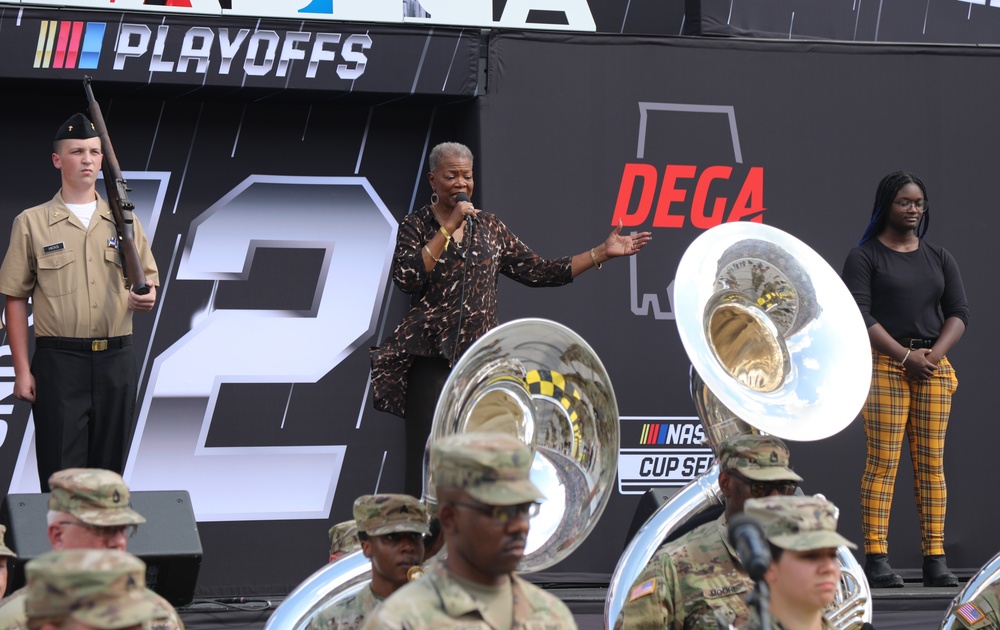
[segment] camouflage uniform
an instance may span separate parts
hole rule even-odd
[[[529,479],[532,451],[517,439],[505,434],[479,432],[454,435],[436,441],[431,447],[430,469],[435,487],[439,490],[446,488],[462,489],[472,498],[486,505],[499,506],[518,505],[544,499],[544,495]],[[445,561],[433,562],[422,578],[408,584],[394,593],[368,618],[365,628],[374,629],[432,628],[442,630],[451,628],[492,630],[484,618],[484,605],[468,592],[449,570]],[[572,615],[563,602],[515,575],[511,575],[513,629],[542,629],[563,630],[577,627]]]
[[[948,630],[962,630],[966,628],[976,630],[1000,630],[1000,582],[995,581],[990,584],[977,596],[972,600],[955,607],[955,621]]]
[[[761,525],[764,534],[770,543],[785,550],[805,551],[845,546],[856,550],[856,545],[836,532],[838,513],[836,506],[821,496],[774,496],[746,500],[743,513],[753,518]],[[760,630],[760,620],[755,610],[748,623],[740,628],[746,630]],[[824,615],[822,619],[824,630],[833,630],[833,626]],[[785,628],[776,616],[772,621],[772,627],[781,630]],[[772,589],[771,598],[773,603],[776,594]]]
[[[4,557],[17,558],[16,554],[9,548],[5,544],[5,540],[6,526],[0,524],[0,557]]]
[[[429,536],[426,508],[422,502],[409,495],[390,494],[360,496],[354,503],[353,512],[357,532],[362,532],[369,537],[398,533],[416,533]],[[320,610],[308,624],[307,630],[356,630],[362,627],[364,620],[383,600],[374,593],[369,583],[355,596],[332,604]]]
[[[357,535],[357,528],[356,521],[352,519],[335,525],[329,529],[330,545],[330,555],[351,553],[360,549],[360,545]]]
[[[369,583],[355,596],[338,602],[321,610],[308,624],[307,630],[357,630],[363,627],[365,618],[384,600],[374,594]]]
[[[119,474],[108,470],[75,468],[56,472],[49,479],[50,492],[48,506],[50,511],[68,513],[83,523],[99,527],[137,525],[145,523],[146,519],[130,508],[130,491]],[[20,630],[28,628],[25,605],[26,588],[22,588],[0,601],[0,630]],[[184,626],[174,607],[159,595],[150,590],[149,595],[157,600],[159,608],[164,614],[164,618],[144,624],[145,630],[183,630]]]
[[[728,541],[728,522],[724,513],[718,520],[703,525],[660,547],[634,582],[615,624],[615,629],[649,628],[678,630],[691,629],[718,630],[717,612],[721,620],[736,626],[747,623],[750,609],[743,598],[754,589],[753,581],[739,568],[736,553]],[[772,436],[739,435],[722,442],[719,451],[719,466],[722,471],[735,470],[750,479],[766,481],[789,480],[802,481],[789,467],[789,451],[782,441]]]
[[[481,604],[455,580],[442,562],[434,562],[423,577],[407,585],[385,600],[370,618],[365,628],[377,630],[421,628],[475,630],[494,630],[483,618]],[[517,576],[512,574],[513,604],[513,630],[565,630],[577,627],[571,612],[562,601]]]
[[[168,611],[162,608],[161,601],[145,588],[145,563],[134,556],[117,550],[88,550],[50,552],[33,560],[26,565],[27,581],[25,603],[27,626],[30,630],[37,630],[45,623],[61,624],[68,620],[99,630],[116,630],[150,622],[165,617]]]
[[[9,548],[5,545],[4,536],[6,532],[6,527],[0,524],[0,559],[4,559],[5,563],[7,558],[16,558],[16,554]],[[2,570],[3,579],[0,583],[0,598],[2,598],[6,589],[7,581],[7,572],[8,568],[5,564]]]

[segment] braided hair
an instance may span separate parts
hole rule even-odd
[[[924,211],[916,228],[916,234],[918,238],[922,238],[929,227],[929,216],[930,206],[925,185],[917,176],[905,171],[896,171],[887,175],[881,180],[876,193],[871,219],[861,239],[858,244],[859,246],[879,234],[884,227],[888,212],[900,189],[906,185],[912,183],[918,185],[924,195]]]

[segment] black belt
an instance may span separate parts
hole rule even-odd
[[[910,338],[905,337],[897,339],[897,340],[902,346],[911,350],[916,349],[932,348],[937,339],[932,339]]]
[[[88,339],[84,338],[55,337],[49,336],[37,337],[35,342],[36,348],[42,348],[97,352],[112,349],[119,349],[132,346],[132,335],[126,335],[117,337]]]

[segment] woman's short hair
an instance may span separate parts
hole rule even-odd
[[[429,157],[429,165],[430,171],[435,171],[441,160],[447,157],[455,157],[467,159],[472,162],[474,157],[470,149],[466,146],[460,143],[454,142],[444,142],[435,146],[431,151]]]

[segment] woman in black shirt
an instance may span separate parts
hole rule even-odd
[[[946,495],[943,461],[945,437],[953,393],[959,382],[946,354],[963,335],[970,314],[958,265],[948,251],[923,239],[929,223],[929,206],[924,182],[908,172],[898,171],[885,176],[878,187],[871,221],[858,246],[849,253],[842,277],[855,298],[866,323],[872,348],[873,368],[871,388],[863,413],[867,439],[867,459],[861,486],[861,498],[866,557],[865,572],[871,587],[902,587],[904,582],[888,565],[887,533],[894,486],[904,431],[908,437],[915,476],[915,493],[920,523],[924,586],[957,586],[957,579],[947,569],[944,553],[944,530]]]

